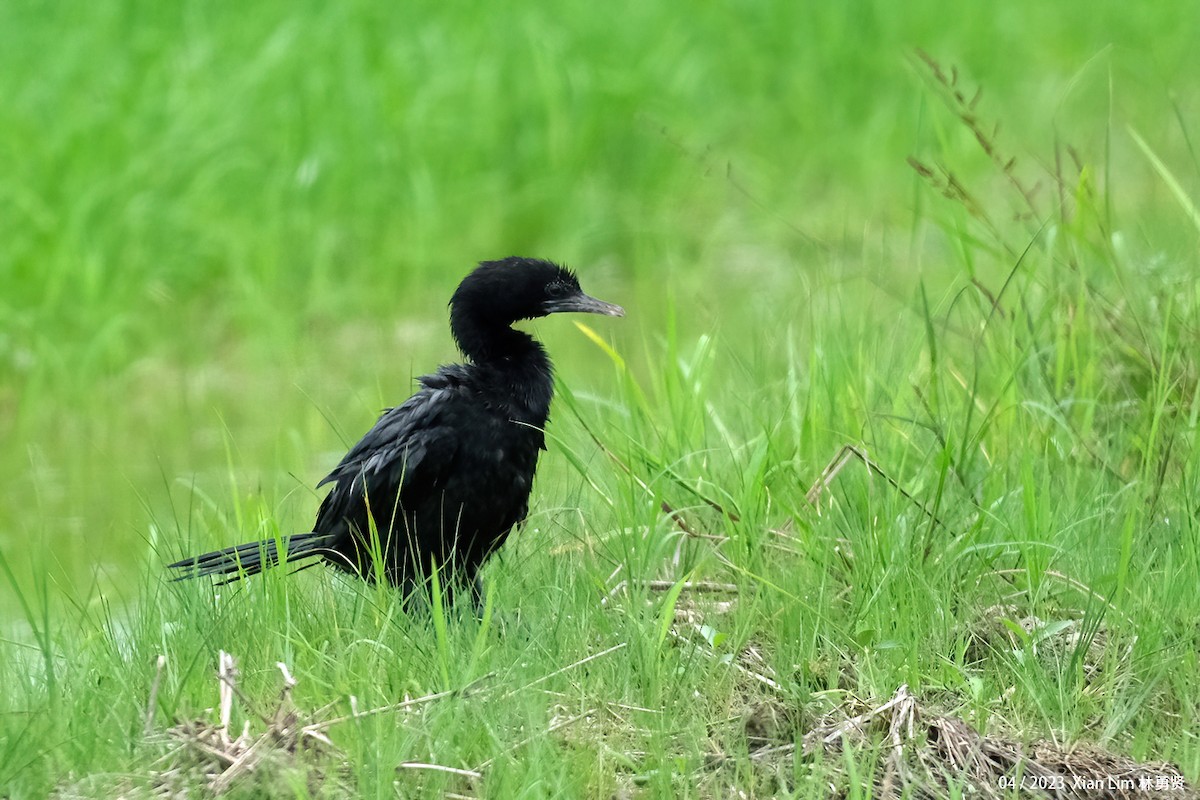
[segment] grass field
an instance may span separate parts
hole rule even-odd
[[[966,17],[936,3],[582,4],[50,3],[0,3],[0,694],[0,797],[734,797],[1031,796],[1004,783],[1004,761],[955,763],[952,753],[1026,751],[1015,779],[1061,775],[1154,777],[1144,796],[1191,797],[1174,776],[1200,781],[1200,367],[1200,164],[1195,54],[1200,12],[1192,3],[1010,2]],[[568,262],[589,293],[626,306],[625,320],[545,320],[531,326],[556,359],[560,386],[528,524],[487,568],[487,609],[403,609],[396,594],[317,569],[224,587],[168,583],[163,565],[189,552],[308,529],[321,495],[312,488],[383,408],[409,396],[415,377],[454,357],[444,303],[473,262],[515,253]]]

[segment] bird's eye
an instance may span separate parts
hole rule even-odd
[[[564,283],[556,281],[547,285],[546,291],[549,297],[554,298],[562,297],[568,293],[568,286]]]

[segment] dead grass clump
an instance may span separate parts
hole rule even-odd
[[[151,780],[162,796],[185,797],[196,787],[203,786],[213,795],[223,794],[236,784],[243,787],[252,784],[268,789],[272,786],[301,784],[307,786],[311,794],[320,795],[322,790],[341,785],[341,770],[336,747],[321,731],[303,720],[291,700],[292,690],[296,683],[285,664],[278,663],[284,681],[276,707],[271,714],[256,714],[262,727],[255,732],[250,719],[245,722],[240,732],[234,735],[230,728],[235,696],[248,708],[252,708],[237,686],[237,671],[232,657],[223,651],[219,654],[218,675],[218,723],[184,719],[156,736],[170,743],[170,750],[152,766]],[[148,728],[153,720],[148,715]]]
[[[153,689],[146,721],[147,742],[166,744],[167,752],[151,765],[150,772],[141,782],[145,789],[139,793],[120,792],[121,796],[186,798],[197,795],[217,797],[236,787],[239,793],[277,795],[281,786],[313,796],[351,797],[350,779],[351,767],[345,754],[326,736],[327,729],[347,721],[383,714],[407,714],[445,697],[467,695],[493,676],[487,675],[463,689],[439,692],[360,712],[351,697],[351,714],[311,720],[293,705],[291,694],[296,682],[285,663],[277,663],[284,680],[278,700],[270,713],[259,713],[238,687],[236,666],[230,654],[220,651],[218,669],[218,721],[183,720],[156,734],[153,723],[154,693]],[[421,775],[448,774],[469,790],[483,775],[478,771],[419,761],[407,761],[396,765],[397,779],[410,788],[421,785]],[[235,697],[249,717],[236,734],[230,729]]]
[[[767,742],[746,732],[751,759],[777,775],[797,774],[795,769],[781,766],[792,759],[809,759],[833,798],[846,795],[844,787],[863,781],[872,785],[878,797],[942,798],[956,792],[969,797],[993,798],[1030,797],[1105,800],[1133,800],[1137,798],[1199,798],[1200,794],[1188,784],[1176,766],[1163,762],[1143,763],[1093,747],[1067,750],[1045,741],[1028,746],[1001,735],[981,735],[959,718],[936,714],[924,709],[903,685],[890,700],[880,706],[861,710],[851,703],[831,711],[806,732],[790,741]],[[847,749],[861,772],[857,778],[849,773]],[[778,719],[778,708],[770,708],[766,716]]]
[[[1093,681],[1099,677],[1107,643],[1107,631],[1103,625],[1087,624],[1081,611],[1071,618],[1054,621],[1044,620],[1034,615],[1021,616],[1016,605],[1007,604],[990,606],[980,613],[971,624],[965,657],[968,663],[982,662],[997,653],[1011,653],[1051,660],[1061,660],[1077,656],[1088,680]]]

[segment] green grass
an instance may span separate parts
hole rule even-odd
[[[0,797],[104,796],[202,788],[199,767],[165,736],[180,721],[216,722],[218,652],[233,654],[239,673],[232,731],[278,708],[282,661],[298,681],[289,700],[307,723],[447,691],[447,696],[327,727],[337,753],[304,753],[235,781],[231,796],[727,796],[738,786],[757,796],[825,797],[830,780],[857,797],[883,754],[869,745],[830,759],[755,758],[747,720],[770,706],[787,710],[769,739],[792,742],[835,708],[884,703],[904,683],[929,708],[1007,737],[1172,761],[1200,780],[1200,459],[1197,455],[1200,238],[1194,42],[1200,15],[1190,4],[1019,3],[957,19],[938,4],[581,5],[157,4],[130,2],[57,7],[21,0],[0,6],[0,516]],[[321,495],[311,488],[380,410],[409,395],[414,377],[453,357],[444,302],[473,261],[515,253],[561,258],[579,271],[586,291],[626,306],[626,320],[546,320],[533,326],[555,357],[561,383],[528,525],[487,569],[489,610],[480,621],[462,608],[405,611],[392,592],[316,570],[225,587],[167,583],[162,565],[188,552],[307,529]],[[810,503],[805,495],[845,444],[865,449],[876,470],[851,459]],[[683,581],[737,584],[737,595],[711,597]],[[145,722],[159,655],[166,656],[148,736]],[[415,762],[475,772],[482,777],[411,767]],[[914,49],[936,58],[945,83]]]

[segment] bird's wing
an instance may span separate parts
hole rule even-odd
[[[447,405],[454,402],[446,390],[432,390],[427,388],[420,391],[402,405],[385,411],[376,423],[317,486],[335,482],[341,487],[363,488],[369,494],[382,488],[399,489],[402,495],[436,491],[443,483],[457,455],[459,438],[453,429],[443,424]]]

